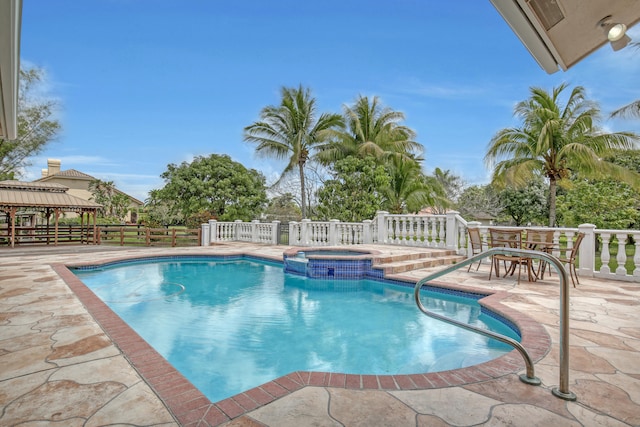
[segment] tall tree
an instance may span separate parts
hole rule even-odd
[[[228,155],[221,155],[213,154],[207,157],[198,156],[190,163],[184,162],[179,165],[169,164],[161,176],[165,181],[165,185],[162,189],[152,192],[153,204],[160,206],[167,206],[174,210],[172,214],[180,213],[185,220],[194,215],[208,213],[209,218],[214,217],[223,220],[249,220],[256,219],[262,212],[267,201],[264,175],[253,169],[247,169],[241,164],[232,160]]]
[[[557,186],[560,181],[569,178],[571,171],[578,171],[585,176],[600,176],[606,174],[617,179],[633,182],[636,186],[640,186],[639,176],[625,168],[603,160],[612,149],[631,149],[638,138],[636,134],[629,132],[606,133],[597,126],[601,114],[597,104],[586,99],[584,87],[578,86],[574,88],[562,106],[560,97],[568,84],[562,84],[550,93],[540,88],[532,87],[530,99],[518,102],[513,113],[522,120],[522,126],[502,129],[490,141],[485,158],[486,164],[493,169],[492,183],[499,185],[509,184],[517,186],[521,186],[533,177],[542,176],[549,180],[549,226],[556,226],[556,198]]]
[[[381,165],[391,156],[398,156],[407,161],[418,159],[423,149],[422,145],[414,141],[416,134],[412,129],[400,124],[405,118],[402,112],[395,111],[388,107],[384,107],[378,97],[369,98],[360,94],[353,105],[344,105],[344,111],[345,129],[335,133],[333,138],[321,147],[317,157],[323,164],[330,164],[338,160],[354,155],[360,157],[373,156]]]
[[[386,190],[386,209],[395,214],[406,213],[416,213],[426,206],[434,206],[437,196],[443,196],[444,193],[440,185],[434,180],[427,178],[422,172],[420,164],[416,161],[406,161],[400,157],[392,157],[386,166],[391,179],[389,187]]]
[[[288,162],[280,178],[297,169],[300,181],[301,209],[303,218],[306,218],[305,166],[318,146],[327,141],[330,136],[330,130],[342,126],[342,118],[336,114],[324,113],[317,117],[316,99],[311,96],[311,89],[300,87],[292,88],[282,87],[281,92],[282,99],[280,105],[273,105],[263,108],[260,114],[260,120],[244,128],[244,139],[249,142],[257,144],[256,152],[262,155],[279,159],[286,159]]]
[[[349,222],[358,222],[368,219],[372,219],[377,211],[382,209],[385,198],[383,192],[389,186],[390,178],[383,166],[376,164],[373,158],[369,156],[363,159],[352,156],[335,162],[333,179],[326,181],[324,186],[318,192],[319,205],[317,207],[318,215],[321,220],[337,219]]]
[[[12,141],[0,139],[0,179],[13,179],[20,175],[21,169],[29,165],[28,158],[41,152],[47,143],[54,139],[60,130],[60,123],[53,116],[57,105],[56,101],[41,94],[43,81],[45,77],[43,70],[38,68],[20,70],[18,109],[18,138]]]
[[[455,204],[463,189],[463,181],[459,176],[455,175],[449,170],[443,170],[437,167],[436,167],[433,174],[430,178],[442,191],[442,195],[438,194],[435,200],[434,209],[436,214],[445,214],[448,208],[449,208]]]

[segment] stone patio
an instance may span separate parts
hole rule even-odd
[[[524,328],[523,343],[534,355],[536,374],[542,381],[542,386],[528,386],[518,379],[524,365],[516,352],[481,366],[435,374],[403,376],[356,376],[316,373],[294,373],[221,402],[210,402],[67,271],[63,265],[140,256],[160,256],[166,254],[220,254],[243,253],[280,260],[286,247],[228,244],[213,247],[125,249],[93,246],[48,248],[0,249],[0,426],[188,425],[263,426],[464,426],[479,425],[554,426],[640,426],[640,284],[582,278],[577,288],[571,288],[570,331],[570,390],[577,395],[577,402],[565,401],[550,394],[559,381],[558,362],[559,287],[557,274],[532,284],[524,280],[518,286],[514,277],[489,280],[486,261],[479,271],[462,269],[440,279],[441,283],[496,293],[486,301]],[[407,271],[394,276],[416,281],[438,268]],[[381,252],[397,254],[410,249],[400,247],[370,246]]]

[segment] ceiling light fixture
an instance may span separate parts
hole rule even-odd
[[[625,24],[612,22],[612,16],[608,15],[599,21],[598,25],[603,31],[607,36],[613,50],[617,51],[625,47],[631,40],[626,34],[627,28]]]

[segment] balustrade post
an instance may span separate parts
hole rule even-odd
[[[252,220],[251,223],[251,242],[256,243],[254,242],[259,242],[259,229],[258,224],[261,222],[258,220]]]
[[[201,223],[200,244],[202,246],[207,246],[209,243],[210,236],[209,234],[210,230],[209,225],[210,224],[204,223],[202,225]]]
[[[280,244],[279,240],[280,222],[279,220],[274,220],[273,222],[272,220],[271,237],[271,243],[275,245]]]
[[[458,216],[461,212],[452,211],[446,213],[447,217],[446,223],[444,231],[444,237],[445,247],[448,249],[454,249],[457,253],[459,248],[458,235],[460,234],[458,231]]]
[[[338,244],[338,225],[341,221],[336,219],[331,219],[329,222],[329,229],[328,242],[330,246],[334,246]]]
[[[596,227],[594,224],[581,224],[578,228],[579,232],[585,233],[585,236],[578,250],[579,264],[578,272],[585,277],[594,277],[596,253],[596,235],[595,231]]]
[[[363,223],[363,243],[365,244],[369,244],[373,243],[372,232],[372,225],[373,221],[371,220],[364,220]]]
[[[290,221],[289,224],[289,244],[292,245],[298,245],[300,244],[299,239],[299,229],[300,231],[299,223],[295,221]]]
[[[311,229],[311,220],[309,219],[302,219],[300,226],[301,245],[304,246],[309,246],[309,236]]]
[[[241,226],[243,222],[242,220],[235,220],[233,226],[233,241],[241,241]]]
[[[388,244],[388,238],[386,222],[386,217],[389,213],[385,211],[377,211],[376,215],[377,227],[378,236],[377,241],[380,244]]]
[[[213,219],[208,220],[209,230],[209,245],[217,243],[218,239],[218,237],[217,220]]]

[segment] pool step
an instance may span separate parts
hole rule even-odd
[[[466,258],[458,255],[453,250],[433,249],[432,250],[411,252],[380,257],[376,257],[373,268],[384,270],[384,275],[395,274],[415,270],[435,267],[453,264]]]

